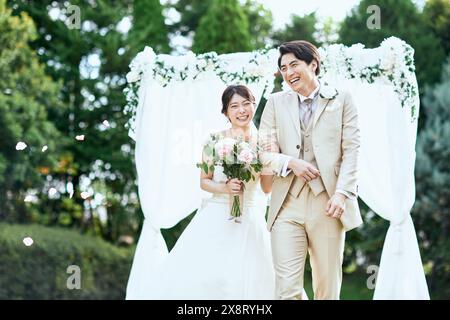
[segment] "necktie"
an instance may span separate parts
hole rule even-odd
[[[312,99],[308,98],[304,100],[304,103],[306,107],[306,110],[304,110],[303,119],[302,119],[304,124],[306,128],[308,127],[311,119],[312,113]]]

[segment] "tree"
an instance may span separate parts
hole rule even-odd
[[[195,35],[192,50],[196,53],[202,53],[211,51],[215,51],[220,54],[233,52],[248,51],[252,50],[249,29],[248,20],[237,0],[215,0],[208,9],[206,13],[201,19]]]
[[[111,241],[118,241],[119,236],[134,234],[138,229],[141,216],[138,203],[133,160],[133,147],[124,125],[128,119],[122,111],[126,102],[122,91],[126,83],[125,77],[132,54],[127,48],[126,34],[118,29],[119,21],[130,14],[131,2],[98,0],[94,2],[87,0],[70,1],[72,6],[77,6],[81,15],[80,28],[68,28],[69,2],[15,0],[10,2],[16,16],[26,11],[37,23],[38,36],[32,45],[38,51],[41,62],[46,64],[47,72],[63,85],[58,97],[65,106],[59,113],[49,113],[49,117],[62,133],[67,144],[65,150],[59,160],[60,166],[49,174],[52,179],[64,185],[72,183],[75,192],[71,198],[68,192],[60,192],[57,199],[40,209],[40,214],[44,216],[49,212],[53,215],[46,219],[49,224],[61,223],[69,227],[77,227],[90,233],[96,233]],[[85,209],[78,221],[74,215],[64,215],[73,206]],[[106,213],[106,221],[101,221],[101,213]]]
[[[162,14],[162,6],[159,0],[133,0],[133,25],[128,38],[128,42],[131,49],[131,54],[134,55],[143,50],[145,45],[151,46],[156,53],[169,53],[170,49],[167,33],[167,29],[164,22],[164,18]]]
[[[205,15],[207,11],[210,6],[215,0],[211,1],[197,0],[172,0],[167,3],[166,6],[169,9],[175,9],[180,15],[180,20],[170,25],[170,31],[173,33],[178,33],[182,36],[187,36],[192,35],[198,27],[201,18]]]
[[[450,162],[450,124],[448,120],[450,116],[450,93],[448,89],[450,85],[450,56],[444,66],[441,81],[432,87],[427,87],[424,98],[424,111],[427,115],[425,127],[418,137],[416,150],[417,156],[415,172],[416,176],[416,189],[417,199],[412,213],[414,218],[422,254],[422,259],[428,275],[428,283],[431,291],[435,293],[435,298],[449,299],[450,295],[450,289],[447,285],[450,281],[450,271],[448,263],[450,259]]]
[[[338,33],[339,25],[338,23],[334,21],[332,17],[328,17],[323,20],[324,21],[319,21],[318,25],[315,26],[317,26],[316,37],[318,43],[322,44],[322,46],[331,44],[336,43],[339,37]]]
[[[351,15],[347,16],[342,23],[339,34],[341,42],[347,45],[351,45],[357,43],[362,43],[371,48],[379,46],[383,39],[393,36],[399,37],[412,46],[415,50],[415,63],[420,92],[423,93],[424,85],[433,83],[439,80],[441,66],[445,59],[445,55],[444,50],[437,37],[433,34],[424,18],[411,0],[362,0],[359,5],[352,9]],[[369,29],[367,26],[367,21],[371,14],[367,12],[367,8],[372,5],[380,7],[381,29]]]
[[[28,191],[33,190],[37,198],[43,196],[42,191],[48,169],[57,165],[57,158],[62,146],[60,133],[48,118],[48,112],[59,113],[65,106],[59,102],[58,95],[61,87],[45,74],[44,66],[38,62],[37,54],[29,47],[28,42],[36,38],[36,30],[32,20],[28,15],[23,13],[19,16],[12,16],[11,10],[7,9],[5,0],[0,0],[0,41],[2,45],[0,52],[0,106],[0,219],[10,221],[18,221],[23,222],[29,219],[30,212],[25,201]],[[26,148],[15,149],[18,142],[26,143]]]
[[[439,37],[447,55],[450,53],[450,1],[446,0],[427,0],[424,9],[424,14],[429,25],[434,32],[437,37]]]
[[[273,17],[271,11],[265,8],[262,4],[257,2],[254,0],[246,0],[242,8],[249,21],[249,32],[251,36],[251,42],[252,48],[257,49],[263,48],[271,43],[271,37],[273,25]]]
[[[295,15],[291,15],[291,21],[287,24],[283,30],[278,31],[274,33],[273,38],[276,44],[279,45],[285,42],[295,40],[306,40],[314,44],[319,47],[322,43],[319,43],[315,37],[316,30],[317,18],[315,12],[302,16]]]
[[[199,25],[200,19],[207,13],[208,9],[216,0],[209,1],[197,0],[174,0],[165,5],[167,8],[174,9],[180,14],[180,20],[172,24],[170,27],[172,33],[184,36],[193,36]],[[267,9],[260,3],[255,0],[246,0],[241,7],[250,23],[248,25],[248,29],[251,36],[250,40],[253,48],[262,48],[271,42],[270,38],[272,31],[273,19],[271,11]]]

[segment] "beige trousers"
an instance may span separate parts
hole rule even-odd
[[[339,299],[342,280],[342,269],[345,234],[342,224],[339,220],[326,215],[326,204],[329,199],[328,194],[324,191],[315,196],[307,184],[296,199],[289,192],[272,227],[271,236],[273,258],[276,276],[276,287],[277,299],[287,300],[294,299],[301,299],[304,285],[304,271],[306,256],[309,251],[312,273],[312,280],[315,299]]]

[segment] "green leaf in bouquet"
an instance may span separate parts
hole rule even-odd
[[[207,163],[203,163],[203,169],[206,175],[207,173],[208,175],[209,170],[208,172],[208,167]]]

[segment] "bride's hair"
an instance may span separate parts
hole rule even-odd
[[[224,91],[222,95],[222,108],[221,113],[226,114],[228,107],[229,104],[234,94],[237,94],[253,103],[255,103],[255,99],[249,88],[243,85],[229,85]]]

